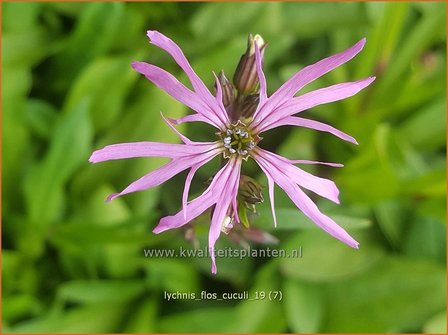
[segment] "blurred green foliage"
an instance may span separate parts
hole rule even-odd
[[[446,100],[445,3],[370,2],[366,3],[60,3],[2,3],[2,72],[3,175],[2,184],[2,265],[3,332],[148,332],[424,332],[446,333],[445,298]],[[183,80],[187,79],[164,52],[147,44],[146,29],[157,29],[178,42],[202,79],[211,87],[213,71],[224,69],[230,77],[245,47],[247,33],[260,33],[269,43],[264,59],[270,93],[299,68],[346,48],[365,36],[368,42],[363,52],[347,64],[309,85],[306,90],[376,74],[376,83],[353,98],[305,112],[355,136],[361,145],[354,147],[326,134],[299,129],[277,130],[265,135],[263,146],[294,159],[315,159],[345,163],[345,168],[309,167],[310,172],[335,179],[340,187],[342,204],[338,206],[319,200],[320,207],[344,226],[362,245],[356,252],[317,229],[279,191],[276,197],[279,228],[273,229],[268,202],[261,205],[254,224],[279,237],[279,248],[303,248],[303,259],[218,259],[218,276],[210,275],[210,259],[144,258],[143,248],[191,248],[181,230],[154,235],[150,232],[160,217],[178,211],[185,173],[160,187],[119,198],[106,205],[105,197],[165,162],[161,159],[141,159],[109,162],[93,166],[87,162],[90,152],[107,144],[143,140],[170,142],[178,141],[161,120],[160,111],[173,118],[186,114],[188,110],[139,76],[129,67],[132,59],[157,63]],[[163,291],[201,292],[282,291],[283,301],[165,301]],[[206,126],[194,124],[180,129],[195,139],[210,139],[214,132]],[[216,162],[199,171],[191,191],[198,193],[218,166]],[[200,240],[206,235],[208,215],[198,219]],[[253,164],[246,164],[246,174],[261,175]],[[217,247],[233,245],[222,236]]]

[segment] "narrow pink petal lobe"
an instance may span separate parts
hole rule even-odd
[[[143,157],[163,157],[174,158],[197,153],[200,150],[204,150],[199,147],[189,146],[182,144],[171,144],[155,142],[135,142],[131,143],[125,143],[109,145],[99,150],[94,151],[89,159],[90,163],[97,163],[112,160]]]
[[[295,164],[309,164],[311,165],[315,164],[324,165],[332,167],[337,167],[337,168],[345,166],[342,164],[338,163],[324,162],[309,160],[290,160],[290,163]]]
[[[215,99],[208,89],[192,68],[179,46],[166,36],[156,31],[148,31],[147,34],[151,43],[163,49],[171,55],[176,62],[183,70],[189,79],[195,91],[210,109],[210,112],[220,119],[221,124],[225,124],[228,120],[226,112],[217,105]]]
[[[350,82],[338,84],[312,91],[297,97],[291,98],[291,99],[269,113],[265,117],[256,128],[261,132],[274,128],[276,124],[284,118],[309,109],[319,105],[325,104],[345,99],[354,95],[372,83],[375,79],[374,76],[354,82]]]
[[[342,52],[321,60],[314,64],[307,66],[295,74],[280,87],[269,99],[269,105],[265,111],[265,114],[269,112],[269,108],[274,108],[293,97],[298,91],[306,85],[336,68],[345,63],[354,57],[363,49],[366,40],[364,38],[348,49]]]
[[[202,115],[206,121],[208,123],[220,129],[222,122],[210,109],[208,105],[204,103],[200,96],[186,87],[172,75],[166,71],[154,65],[142,62],[133,62],[132,67],[138,72],[144,75],[144,76],[158,87],[166,92],[174,98],[188,107],[194,110]]]
[[[220,153],[220,149],[212,149],[212,150],[202,153],[180,157],[175,159],[159,168],[147,174],[129,185],[122,191],[109,197],[109,201],[119,196],[120,196],[138,191],[142,191],[159,185],[170,179],[175,175],[197,164],[201,164],[202,165]]]
[[[279,121],[272,125],[272,128],[283,126],[295,126],[313,129],[318,131],[325,132],[329,133],[344,140],[354,144],[358,144],[355,138],[331,126],[321,122],[304,118],[299,117],[289,116]]]
[[[184,225],[194,219],[200,215],[213,205],[216,201],[217,197],[210,192],[205,191],[202,195],[192,201],[186,206],[188,207],[187,212],[186,219],[184,216],[183,211],[178,212],[176,215],[163,217],[159,222],[159,224],[153,229],[153,233],[158,234],[167,230],[178,228]]]
[[[256,160],[266,165],[280,169],[284,175],[288,177],[292,182],[312,191],[319,195],[328,199],[336,203],[339,203],[339,191],[334,182],[328,179],[321,178],[313,175],[293,165],[283,157],[262,149],[257,149]]]
[[[213,71],[214,78],[215,76],[216,94],[216,102],[219,106],[221,110],[225,110],[225,108],[223,104],[223,97],[222,86],[220,81],[214,72]]]
[[[157,31],[148,31],[147,34],[150,40],[150,43],[153,44],[169,53],[186,74],[192,84],[195,91],[205,96],[211,96],[211,94],[200,78],[197,75],[192,68],[179,46],[169,38]]]
[[[196,114],[190,114],[192,115],[187,115],[180,118],[176,119],[169,118],[169,121],[173,124],[178,125],[187,122],[203,122],[208,123],[208,119],[203,116],[204,115]]]
[[[194,145],[195,143],[182,134],[175,128],[170,120],[166,118],[165,117],[161,111],[160,114],[163,120],[174,133],[178,136],[181,141],[187,145]]]
[[[260,85],[259,100],[260,98],[259,105],[259,106],[263,106],[267,99],[267,87],[266,80],[262,67],[262,59],[260,50],[257,43],[254,43],[255,49],[255,55],[256,67]]]
[[[231,160],[230,162],[233,166],[230,174],[224,189],[220,192],[219,196],[212,218],[212,220],[209,232],[209,249],[212,261],[212,273],[216,274],[217,272],[214,248],[216,242],[220,235],[223,221],[232,202],[237,196],[238,187],[240,175],[240,166],[241,160],[233,159],[233,163]]]
[[[168,216],[161,219],[158,225],[154,228],[153,232],[157,234],[167,230],[180,227],[197,217],[218,201],[226,184],[233,167],[233,164],[229,161],[214,177],[211,184],[209,186],[201,195],[187,204],[186,215],[186,219],[184,216],[183,210],[172,216]]]
[[[270,201],[271,210],[273,218],[274,223],[274,227],[277,227],[277,222],[275,209],[274,196],[274,181],[271,177],[270,175],[266,174],[266,175],[268,182],[268,189]]]
[[[182,199],[182,208],[185,221],[187,218],[187,207],[188,195],[192,180],[196,172],[202,165],[198,164],[193,166],[192,166],[186,178],[183,194]]]
[[[283,173],[282,169],[278,167],[261,160],[257,156],[256,161],[265,174],[270,177],[283,189],[298,208],[309,218],[321,228],[334,237],[354,248],[358,248],[359,243],[350,236],[344,229],[339,226],[330,218],[323,214],[307,195],[288,177]]]

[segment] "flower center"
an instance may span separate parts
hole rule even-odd
[[[251,150],[256,146],[260,139],[257,135],[253,135],[251,130],[241,121],[236,121],[238,123],[230,125],[226,131],[218,134],[221,137],[224,144],[224,148],[226,149],[223,154],[225,158],[229,158],[233,155],[237,155],[242,156],[243,159],[247,159]]]

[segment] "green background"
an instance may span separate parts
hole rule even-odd
[[[445,168],[446,102],[445,3],[382,3],[3,3],[2,68],[2,315],[4,332],[423,332],[445,332],[445,264]],[[325,121],[356,137],[360,146],[348,144],[330,135],[307,130],[284,128],[264,134],[263,147],[293,159],[316,159],[346,164],[342,169],[306,167],[310,172],[336,180],[341,192],[341,206],[316,198],[321,209],[345,227],[362,245],[358,252],[326,235],[300,213],[280,190],[276,190],[278,229],[273,228],[267,200],[258,209],[260,213],[252,225],[263,228],[280,240],[279,248],[303,248],[303,259],[275,258],[218,258],[218,275],[210,275],[210,259],[144,258],[143,248],[192,248],[181,229],[154,236],[151,231],[160,217],[179,211],[185,173],[157,188],[119,198],[106,205],[104,198],[166,161],[154,158],[116,161],[93,165],[87,162],[91,152],[108,144],[133,141],[178,142],[160,118],[159,111],[172,118],[187,114],[188,110],[132,70],[129,62],[140,59],[161,66],[185,81],[185,77],[167,54],[148,44],[146,29],[160,30],[179,44],[204,82],[211,87],[213,80],[211,72],[224,69],[230,78],[245,47],[248,33],[260,33],[269,44],[265,54],[265,70],[270,94],[300,68],[351,46],[362,37],[368,37],[365,49],[353,60],[306,87],[307,90],[376,75],[377,80],[357,96],[305,112],[306,116]],[[163,292],[203,292],[282,291],[283,301],[165,301]],[[196,140],[213,140],[213,129],[201,123],[178,128]],[[198,172],[192,187],[192,195],[203,191],[205,181],[217,170],[218,160]],[[203,248],[209,219],[209,213],[198,219],[198,237]],[[254,164],[247,164],[244,171],[267,184]],[[222,235],[217,247],[238,247]],[[252,248],[266,248],[252,243]]]

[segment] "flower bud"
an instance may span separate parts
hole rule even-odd
[[[223,70],[221,70],[221,71],[218,75],[218,79],[221,85],[222,89],[222,96],[223,104],[226,109],[233,103],[235,95],[234,94],[234,87],[233,85],[228,79],[225,75]]]
[[[252,228],[244,230],[242,232],[242,236],[247,240],[262,244],[278,244],[279,240],[274,236],[262,230],[255,228],[250,227]]]
[[[238,107],[239,107],[239,112],[240,118],[245,119],[251,118],[255,112],[259,103],[259,94],[250,94],[241,99],[241,101]]]
[[[245,175],[241,175],[240,180],[239,191],[239,195],[248,207],[264,201],[262,194],[262,187],[257,181],[252,178]]]
[[[237,225],[235,229],[231,230],[228,235],[228,236],[232,241],[241,245],[245,249],[251,248],[249,242],[254,242],[259,244],[268,245],[275,245],[279,243],[279,240],[274,236],[264,231],[257,228],[250,227],[250,228],[241,227],[241,225]]]
[[[248,38],[248,43],[246,53],[241,56],[239,63],[233,77],[233,82],[235,86],[239,93],[244,95],[253,93],[257,93],[259,83],[255,59],[255,43],[260,50],[261,57],[263,57],[263,53],[266,45],[262,37],[258,34],[254,36],[250,34]]]

